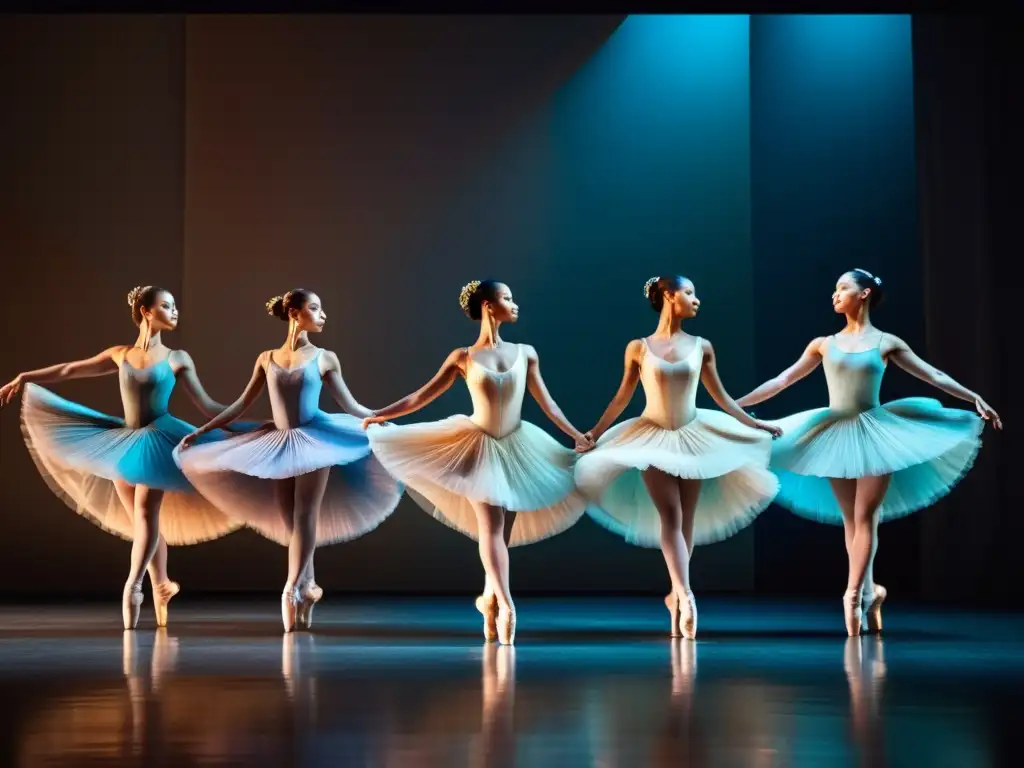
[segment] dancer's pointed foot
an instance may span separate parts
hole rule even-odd
[[[484,594],[477,597],[475,601],[475,606],[478,611],[483,617],[483,631],[486,643],[494,642],[498,640],[497,620],[498,612],[498,604],[496,595],[488,595]]]
[[[882,605],[887,597],[887,591],[885,587],[876,583],[872,593],[865,596],[862,623],[861,629],[863,633],[881,633],[883,628],[882,615]]]
[[[697,629],[697,620],[698,616],[696,603],[694,595],[692,591],[687,589],[685,593],[684,598],[680,600],[680,630],[683,638],[691,640],[695,640]]]
[[[124,629],[129,630],[135,630],[139,619],[143,597],[141,585],[126,584],[123,592],[122,601],[122,613]]]
[[[301,601],[298,607],[296,618],[298,626],[307,629],[312,628],[313,614],[313,610],[315,606],[323,597],[323,590],[316,583],[311,581],[301,592]]]
[[[281,600],[281,609],[283,628],[286,633],[294,631],[298,609],[301,599],[296,588],[292,587],[287,589],[282,593]]]
[[[153,595],[154,609],[157,627],[166,627],[168,620],[168,605],[170,600],[180,592],[180,585],[173,581],[166,581],[156,586],[153,590]]]
[[[678,638],[682,637],[682,632],[680,624],[681,614],[681,608],[679,596],[673,592],[665,597],[664,602],[670,613],[670,637],[674,638]]]
[[[861,630],[861,605],[862,603],[860,591],[847,591],[844,595],[843,600],[845,624],[849,637],[859,637]]]
[[[498,613],[497,624],[498,639],[501,644],[510,646],[514,644],[516,628],[516,613],[514,605],[511,605],[507,608],[501,608]]]

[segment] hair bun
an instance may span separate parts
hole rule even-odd
[[[470,300],[479,287],[481,283],[479,280],[473,280],[462,287],[459,297],[459,304],[463,312],[468,312]]]
[[[134,309],[145,289],[143,286],[136,286],[127,293],[127,302],[130,308]]]
[[[279,317],[280,313],[283,308],[284,300],[283,296],[278,295],[273,297],[265,303],[266,310],[269,315]]]

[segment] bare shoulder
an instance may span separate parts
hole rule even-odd
[[[107,357],[116,364],[119,365],[123,362],[128,351],[132,345],[123,345],[116,345],[106,349],[99,355]]]
[[[321,353],[321,370],[324,371],[334,370],[340,372],[341,368],[340,364],[340,360],[335,352],[326,349],[322,349]]]
[[[880,331],[881,335],[881,339],[879,345],[879,350],[882,356],[885,357],[893,353],[898,352],[909,351],[911,347],[901,338],[888,332]]]
[[[707,356],[714,355],[714,348],[710,340],[704,337],[698,337],[698,343],[701,345],[703,353]]]
[[[521,343],[520,346],[522,354],[531,362],[537,362],[539,358],[536,348],[529,344]]]
[[[189,353],[183,349],[173,350],[173,349],[168,352],[168,360],[172,365],[176,363],[183,368],[190,367],[194,367],[194,362]]]
[[[453,350],[447,357],[443,365],[444,368],[454,367],[460,370],[464,370],[468,361],[469,355],[469,347],[460,347]]]
[[[808,354],[822,356],[824,349],[824,345],[826,344],[829,337],[825,336],[819,336],[811,340],[805,348],[805,354]]]
[[[625,351],[625,355],[628,360],[636,362],[640,360],[644,352],[644,339],[638,338],[630,341],[626,346]]]

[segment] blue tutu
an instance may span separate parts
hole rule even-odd
[[[927,507],[950,492],[972,466],[979,451],[984,421],[974,412],[946,407],[931,398],[907,398],[879,405],[878,395],[886,364],[877,347],[854,353],[842,351],[832,338],[827,341],[823,359],[831,406],[798,413],[774,422],[785,431],[773,444],[771,468],[781,480],[777,502],[795,513],[819,522],[842,525],[843,517],[828,480],[891,475],[891,481],[878,510],[880,522],[894,519]]]
[[[53,492],[70,507],[105,530],[128,540],[133,538],[133,514],[121,503],[113,481],[122,481],[165,491],[160,511],[160,530],[169,545],[191,544],[218,538],[240,526],[196,493],[173,460],[173,449],[194,427],[164,411],[143,426],[128,426],[125,420],[96,411],[65,399],[37,385],[30,384],[25,387],[22,406],[22,428],[27,447],[41,475]],[[153,379],[169,374],[171,389],[174,381],[169,366],[157,365],[145,370]],[[222,440],[227,434],[218,432],[203,436],[206,441]],[[141,373],[123,365],[129,377]]]
[[[319,352],[306,364],[290,370],[279,367],[268,352],[259,358],[266,371],[275,427],[173,452],[175,459],[195,488],[226,514],[279,544],[287,545],[291,536],[290,526],[284,523],[294,500],[280,497],[282,482],[317,470],[330,468],[318,519],[317,544],[322,545],[353,539],[374,529],[395,510],[403,490],[371,453],[369,442],[359,419],[347,414],[334,414],[321,411],[318,406],[322,382],[318,366]]]

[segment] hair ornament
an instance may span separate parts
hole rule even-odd
[[[481,283],[479,280],[473,280],[468,283],[461,289],[459,297],[459,304],[463,312],[468,312],[470,299],[479,287]]]

